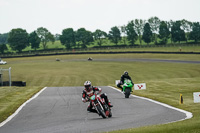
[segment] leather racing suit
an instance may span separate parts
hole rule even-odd
[[[92,112],[98,113],[97,112],[94,108],[93,110],[93,107],[92,102],[87,98],[91,97],[95,93],[98,95],[99,94],[101,95],[99,96],[105,100],[106,104],[108,104],[109,107],[113,107],[112,106],[110,103],[110,101],[109,101],[107,96],[106,93],[105,93],[100,94],[100,93],[101,93],[102,89],[97,87],[91,86],[92,87],[88,90],[85,88],[82,93],[82,101],[85,102],[90,101],[90,102],[88,106],[87,111]]]

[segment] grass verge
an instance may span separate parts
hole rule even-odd
[[[1,122],[7,118],[9,116],[15,112],[15,109],[16,111],[18,107],[30,98],[42,88],[38,87],[0,87],[0,122]]]

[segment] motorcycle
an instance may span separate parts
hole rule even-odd
[[[97,110],[98,114],[104,118],[112,117],[111,108],[106,104],[104,99],[102,99],[99,95],[95,94],[93,95],[89,98],[91,100],[93,107]]]
[[[127,79],[125,79],[124,82],[123,87],[123,91],[125,95],[125,98],[129,98],[130,94],[132,91],[133,84],[132,84],[131,80]]]

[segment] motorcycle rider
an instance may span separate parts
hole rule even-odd
[[[124,80],[127,79],[131,80],[131,82],[134,86],[134,84],[131,78],[128,73],[128,71],[124,71],[124,74],[122,75],[121,76],[120,82],[117,84],[117,88],[118,86],[121,90],[122,92],[123,90],[123,89],[121,85],[125,84],[124,83]]]
[[[91,82],[89,81],[85,81],[84,86],[85,88],[82,93],[82,102],[84,102],[84,103],[88,101],[90,101],[89,105],[88,106],[87,111],[98,113],[97,112],[94,108],[93,110],[92,102],[89,100],[89,96],[90,98],[95,92],[98,96],[100,94],[100,97],[104,99],[106,103],[109,107],[113,107],[113,105],[111,105],[110,101],[109,101],[107,96],[106,93],[99,94],[101,93],[102,89],[97,87],[92,86]]]

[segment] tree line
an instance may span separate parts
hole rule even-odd
[[[11,49],[15,51],[20,52],[28,46],[31,46],[32,49],[37,50],[40,46],[41,42],[43,49],[47,49],[47,42],[55,43],[55,40],[60,40],[61,44],[67,48],[65,49],[80,48],[86,48],[91,44],[96,42],[100,48],[103,44],[103,40],[108,39],[116,45],[121,41],[126,45],[134,45],[138,39],[141,46],[143,41],[148,45],[153,42],[156,45],[163,45],[167,44],[169,39],[173,43],[184,41],[188,43],[189,40],[193,40],[194,43],[198,43],[200,39],[200,22],[191,22],[184,19],[183,20],[173,21],[172,20],[168,21],[162,21],[157,17],[152,17],[147,20],[137,19],[128,22],[128,24],[121,26],[116,26],[112,27],[108,33],[99,29],[94,32],[89,31],[84,28],[80,28],[76,31],[72,28],[67,28],[63,30],[61,35],[58,34],[54,35],[45,28],[44,27],[40,27],[36,30],[28,34],[25,29],[19,28],[13,29],[8,33],[0,34],[0,52],[3,53],[7,48],[7,43]]]

